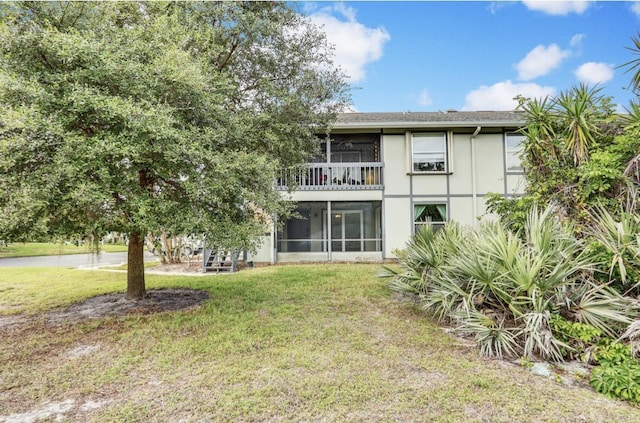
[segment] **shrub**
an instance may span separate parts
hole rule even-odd
[[[593,237],[593,244],[590,249],[590,253],[594,262],[601,263],[602,272],[622,294],[630,293],[639,294],[640,276],[640,239],[637,234],[640,233],[640,216],[621,212],[616,220],[604,207],[599,207],[592,212],[591,217],[592,223],[588,232]]]
[[[391,289],[416,295],[424,309],[437,320],[451,322],[459,333],[472,337],[476,340],[481,354],[496,357],[525,355],[525,357],[561,361],[577,351],[578,347],[571,333],[567,336],[558,336],[559,330],[553,331],[554,315],[567,316],[567,320],[591,326],[605,335],[616,336],[631,322],[636,310],[633,303],[605,285],[595,283],[592,276],[595,265],[584,251],[583,242],[575,237],[573,228],[560,222],[553,214],[553,209],[548,208],[540,212],[534,206],[528,213],[522,233],[511,232],[501,221],[483,222],[472,228],[463,228],[455,224],[447,224],[443,230],[435,232],[428,228],[420,232],[409,242],[401,259],[401,272],[386,268],[385,276],[392,277]],[[586,326],[576,326],[572,330],[586,330]]]
[[[597,347],[593,357],[600,365],[593,369],[590,381],[590,386],[596,391],[614,398],[619,398],[634,402],[640,402],[640,363],[632,357],[630,345],[606,340]]]
[[[589,383],[592,388],[597,391],[613,398],[619,398],[634,402],[640,402],[640,364],[631,362],[624,362],[617,365],[602,365],[593,369],[591,378]]]
[[[570,321],[557,314],[551,315],[551,327],[555,337],[565,343],[570,347],[563,351],[564,356],[571,359],[579,359],[583,361],[588,361],[588,355],[589,349],[595,345],[600,339],[602,335],[602,331],[588,324],[579,322]]]

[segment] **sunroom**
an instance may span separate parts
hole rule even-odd
[[[281,230],[277,233],[276,246],[278,261],[321,261],[378,260],[382,259],[382,201],[316,201],[314,202],[297,202],[297,217],[291,218],[284,222]]]

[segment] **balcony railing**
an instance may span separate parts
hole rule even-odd
[[[383,163],[377,162],[357,162],[355,163],[311,163],[295,169],[283,170],[277,182],[277,189],[284,190],[291,188],[297,190],[348,190],[383,189],[382,171]]]

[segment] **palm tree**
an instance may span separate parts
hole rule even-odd
[[[626,73],[631,72],[635,72],[634,73],[631,79],[630,85],[633,91],[637,94],[640,90],[640,33],[633,37],[632,38],[633,46],[626,49],[630,50],[637,57],[619,66],[619,68],[627,68]]]
[[[624,173],[627,183],[623,188],[623,192],[626,196],[626,200],[624,204],[624,211],[629,212],[635,212],[637,207],[638,189],[640,186],[640,150],[627,164]],[[626,109],[627,114],[622,118],[625,124],[624,129],[627,133],[640,133],[640,107],[637,103],[631,102],[629,109]],[[640,78],[640,71],[635,77]]]
[[[555,126],[555,116],[553,108],[554,102],[547,97],[540,99],[529,99],[522,102],[520,108],[524,113],[527,124],[521,131],[527,138],[526,149],[526,153],[529,157],[529,161],[535,167],[544,166],[546,157],[550,154],[557,157],[557,150],[553,141],[556,139]]]
[[[597,136],[600,135],[598,126],[603,97],[598,95],[601,89],[596,87],[590,88],[586,85],[580,83],[580,86],[571,88],[571,90],[561,93],[557,100],[557,104],[559,116],[563,122],[565,147],[565,152],[572,154],[576,166],[589,160],[589,149],[595,142]]]

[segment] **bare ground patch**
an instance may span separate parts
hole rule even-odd
[[[35,320],[44,320],[48,326],[57,326],[86,320],[134,314],[148,314],[187,309],[204,303],[210,296],[207,291],[184,288],[149,289],[145,298],[140,300],[128,300],[124,293],[112,293],[89,298],[61,310],[52,310],[39,315],[29,317],[22,315],[0,316],[0,328],[10,328]]]
[[[77,415],[85,414],[104,406],[107,402],[98,402],[90,400],[83,402],[79,402],[73,399],[70,399],[58,402],[47,402],[27,412],[13,414],[6,416],[0,416],[1,420],[7,423],[32,423],[38,421],[67,421],[68,413],[73,413]]]
[[[27,331],[37,328],[43,329],[42,324],[46,327],[53,328],[95,319],[133,315],[149,314],[188,309],[202,304],[210,297],[207,291],[184,288],[149,289],[145,298],[137,301],[126,299],[125,293],[114,293],[88,298],[63,309],[57,309],[36,315],[18,315],[0,316],[0,329],[6,336],[19,337]],[[24,412],[3,415],[0,412],[0,422],[23,423],[32,423],[38,421],[82,421],[97,410],[114,401],[116,397],[98,398],[90,398],[76,397],[77,393],[60,401],[49,400],[38,405],[30,404]],[[64,360],[78,360],[96,353],[103,347],[100,343],[87,339],[85,341],[61,352],[59,356]],[[12,402],[19,401],[17,397]]]

